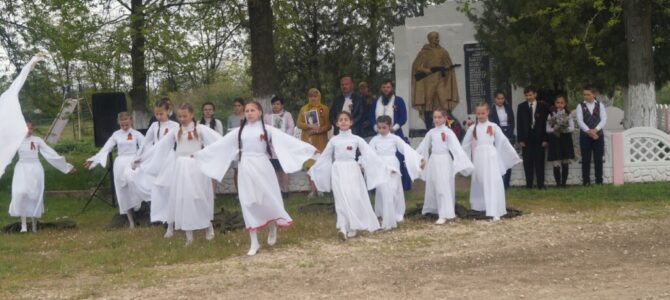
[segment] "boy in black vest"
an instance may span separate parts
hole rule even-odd
[[[537,90],[534,86],[529,86],[524,89],[525,102],[519,104],[517,110],[517,137],[518,143],[522,149],[522,156],[527,188],[533,188],[533,174],[537,179],[537,186],[540,190],[545,188],[544,182],[545,158],[546,148],[548,144],[547,140],[546,125],[549,109],[547,105],[542,102],[537,101]]]
[[[604,136],[603,129],[606,123],[606,113],[605,106],[595,99],[595,89],[588,85],[583,87],[582,94],[584,100],[576,109],[577,120],[580,128],[580,142],[582,165],[582,183],[586,186],[591,185],[590,176],[591,154],[593,158],[595,173],[595,180],[596,184],[603,184],[603,166],[604,144]]]

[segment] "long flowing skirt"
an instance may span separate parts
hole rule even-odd
[[[194,159],[188,156],[178,156],[172,170],[165,169],[163,173],[170,177],[168,188],[169,199],[167,205],[167,214],[165,222],[174,222],[176,230],[195,230],[204,229],[209,227],[213,218],[214,208],[214,201],[211,180],[200,171]]]
[[[400,173],[391,173],[390,180],[377,188],[375,192],[375,212],[377,216],[382,218],[382,223],[381,227],[385,229],[397,228],[397,222],[403,219],[405,211],[405,202],[404,191]],[[396,169],[396,170],[400,168],[400,164],[396,156],[380,156],[388,164]]]
[[[366,230],[372,232],[378,230],[380,226],[371,204],[364,179],[357,161],[350,161],[335,161],[332,166],[332,189],[335,201],[335,207],[337,215],[337,228],[346,230],[348,232],[354,230]]]
[[[9,215],[15,217],[21,217],[19,216],[40,218],[43,212],[44,172],[43,168],[38,160],[20,161],[15,165],[12,183],[12,198],[9,207]]]
[[[456,217],[455,210],[455,179],[452,171],[453,165],[453,160],[449,154],[432,154],[429,159],[426,169],[426,185],[425,190],[424,205],[422,210],[422,214],[438,214],[440,218],[452,219]]]
[[[127,169],[132,168],[133,156],[118,156],[114,161],[113,166],[114,178],[114,182],[119,211],[121,215],[127,214],[128,210],[137,208],[141,205],[142,199],[137,190],[132,180],[128,176]]]
[[[473,156],[473,161],[475,168],[472,177],[470,193],[470,199],[471,209],[479,211],[486,211],[486,215],[492,217],[499,217],[506,214],[505,201],[505,193],[503,181],[500,175],[499,161],[496,148],[490,145],[477,146]]]
[[[174,218],[170,217],[171,209],[174,205],[171,201],[170,192],[170,185],[161,184],[161,182],[167,182],[174,177],[175,172],[176,158],[172,152],[165,160],[165,163],[160,173],[155,178],[154,184],[151,188],[150,195],[151,202],[150,205],[151,209],[150,216],[152,222],[173,222]]]
[[[274,221],[278,227],[286,227],[291,225],[293,221],[285,209],[279,184],[272,165],[266,155],[262,154],[244,154],[238,165],[238,181],[239,197],[246,229],[249,230],[258,230],[268,225]],[[210,181],[208,186],[212,186]]]

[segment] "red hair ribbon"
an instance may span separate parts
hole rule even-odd
[[[265,134],[261,134],[260,136],[260,140],[263,141],[267,141],[267,136]]]
[[[30,150],[36,150],[36,148],[34,142],[31,141],[30,148]]]
[[[188,140],[192,140],[193,138],[192,131],[189,131],[188,134]]]
[[[441,134],[442,141],[445,142],[446,142],[446,134],[447,133],[443,132]]]
[[[493,136],[493,128],[492,126],[488,126],[487,129],[486,133],[491,136]]]
[[[165,128],[164,131],[164,135],[167,135],[168,133],[168,128]]]
[[[133,137],[131,133],[128,133],[127,140],[133,140]]]

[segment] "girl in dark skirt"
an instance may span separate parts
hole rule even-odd
[[[557,95],[554,104],[553,112],[549,115],[546,127],[549,145],[548,150],[548,161],[553,162],[553,172],[557,187],[566,186],[568,176],[570,160],[575,158],[572,137],[572,133],[574,130],[574,122],[566,108],[567,102],[565,95]]]

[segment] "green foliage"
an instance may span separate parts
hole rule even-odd
[[[560,90],[567,90],[588,82],[594,85],[604,92],[611,95],[618,86],[625,85],[627,81],[627,55],[623,17],[624,12],[620,1],[610,0],[537,0],[533,1],[493,0],[467,1],[463,8],[476,25],[477,31],[476,36],[497,60],[497,78],[508,78],[513,84],[524,85],[532,84],[542,87]],[[668,71],[670,62],[667,42],[670,31],[668,9],[670,1],[664,0],[654,0],[655,4],[653,14],[655,49],[654,54],[657,79],[657,85],[661,85],[669,80]]]

